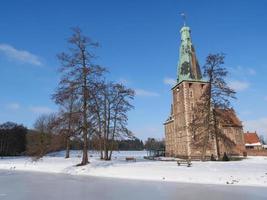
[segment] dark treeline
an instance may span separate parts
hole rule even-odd
[[[26,155],[38,157],[37,155],[40,155],[55,151],[62,150],[64,149],[64,139],[62,135],[56,134],[52,134],[48,132],[44,133],[34,130],[27,129],[25,126],[12,122],[6,122],[0,125],[0,156],[13,156]]]
[[[137,151],[144,150],[145,148],[145,144],[144,146],[143,141],[137,138],[133,138],[135,139],[116,140],[114,142],[113,146],[113,150],[118,151],[129,151],[127,150]],[[77,139],[72,139],[70,142],[70,150],[82,150],[83,146],[82,140],[75,138]],[[95,139],[91,139],[88,148],[90,150],[95,150],[99,151],[102,149],[99,149],[99,141]]]
[[[145,143],[144,148],[147,150],[164,150],[165,148],[165,141],[163,140],[161,140],[153,138],[148,138]]]
[[[42,155],[53,152],[65,149],[65,143],[66,139],[63,134],[53,133],[49,129],[44,130],[45,125],[44,118],[39,118],[38,123],[35,124],[36,128],[34,130],[28,129],[23,125],[19,125],[13,122],[7,122],[0,125],[0,156],[12,156],[25,155],[32,156],[38,158]],[[144,150],[145,146],[143,143],[143,141],[135,137],[133,139],[129,139],[115,140],[113,146],[113,150]],[[73,137],[70,141],[69,148],[71,150],[83,150],[83,142],[81,138],[77,137]],[[89,143],[88,150],[95,150],[99,151],[99,141],[95,138],[90,138],[91,142]],[[41,128],[43,125],[43,129]]]
[[[139,138],[136,138],[132,140],[123,140],[117,141],[118,149],[119,150],[144,150],[144,146],[143,141],[138,139]]]
[[[25,153],[26,149],[26,140],[27,128],[22,125],[19,125],[15,123],[11,122],[7,122],[0,125],[0,156],[16,156]]]

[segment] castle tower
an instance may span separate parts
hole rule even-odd
[[[201,72],[194,47],[193,46],[191,38],[191,32],[189,26],[183,26],[180,31],[181,37],[181,41],[179,55],[178,74],[177,79],[177,83],[172,89],[173,98],[172,99],[171,113],[169,117],[164,124],[165,129],[166,155],[180,157],[189,158],[193,156],[201,156],[201,149],[193,145],[195,142],[193,133],[189,130],[189,125],[194,117],[193,109],[196,104],[200,99],[205,88],[207,84],[202,78]],[[207,155],[214,154],[216,146],[212,145],[207,151]]]

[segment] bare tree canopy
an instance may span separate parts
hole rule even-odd
[[[230,109],[230,99],[235,99],[235,91],[228,86],[226,80],[228,72],[224,65],[225,54],[209,54],[206,59],[206,62],[204,66],[204,78],[206,79],[207,83],[200,100],[194,108],[195,113],[189,127],[193,134],[193,138],[196,146],[202,147],[202,159],[205,160],[206,151],[209,145],[209,140],[215,139],[216,143],[216,149],[218,157],[220,157],[220,153],[218,141],[220,137],[225,145],[233,145],[233,142],[220,130],[219,125],[219,121],[222,120],[221,110],[225,110]]]
[[[127,114],[128,111],[133,108],[130,102],[134,97],[134,90],[127,88],[122,84],[108,83],[103,82],[100,84],[95,84],[91,98],[91,112],[93,113],[92,120],[92,126],[96,128],[94,130],[99,140],[99,147],[101,150],[101,159],[110,160],[112,155],[112,151],[114,146],[114,140],[119,139],[125,137],[131,137],[132,133],[127,129],[127,123],[128,119]]]
[[[93,50],[98,47],[98,43],[93,41],[88,37],[82,34],[81,28],[72,28],[73,33],[68,42],[70,47],[68,52],[64,52],[58,55],[58,58],[61,64],[60,71],[62,75],[59,84],[58,88],[54,96],[55,102],[61,104],[67,101],[72,102],[74,97],[78,105],[80,105],[79,110],[81,114],[81,127],[83,142],[83,156],[80,165],[85,165],[89,163],[88,158],[88,147],[89,119],[89,111],[88,106],[90,95],[90,86],[96,82],[100,79],[105,69],[93,63],[95,56]]]
[[[204,68],[204,76],[207,80],[209,84],[209,86],[204,94],[205,99],[207,97],[209,102],[213,107],[218,108],[229,108],[230,106],[230,100],[231,98],[235,99],[235,91],[229,87],[226,81],[226,76],[227,78],[228,73],[227,69],[224,66],[224,62],[225,56],[222,52],[221,54],[209,54],[207,58],[206,57],[206,62],[203,68]]]

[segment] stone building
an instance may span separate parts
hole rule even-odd
[[[171,112],[169,117],[164,124],[165,132],[166,154],[168,156],[182,157],[186,158],[191,157],[200,157],[202,148],[197,145],[192,132],[190,131],[189,126],[194,116],[194,108],[201,97],[203,92],[208,84],[202,77],[200,67],[197,59],[196,54],[191,38],[191,32],[189,27],[183,26],[180,31],[181,35],[181,42],[179,54],[178,74],[177,83],[172,89],[172,99]],[[221,111],[222,115],[227,116],[226,120],[221,120],[219,125],[227,136],[233,140],[233,144],[230,150],[224,147],[222,140],[216,142],[214,138],[210,138],[208,147],[206,153],[207,157],[212,155],[217,156],[217,148],[221,153],[226,152],[237,154],[242,154],[244,150],[243,128],[241,123],[232,109]]]

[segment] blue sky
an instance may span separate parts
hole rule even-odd
[[[267,65],[267,1],[263,0],[252,1],[246,0],[225,1],[171,0],[147,0],[125,1],[114,0],[68,1],[45,1],[7,0],[1,2],[0,15],[0,122],[9,121],[15,121],[31,127],[36,117],[43,113],[55,112],[58,108],[50,99],[59,79],[59,75],[57,71],[59,64],[56,58],[56,54],[66,49],[67,45],[66,40],[70,34],[70,27],[80,26],[87,35],[99,42],[101,46],[97,51],[98,58],[96,62],[108,68],[110,72],[109,76],[112,80],[122,82],[135,89],[137,94],[134,103],[135,109],[129,113],[129,127],[141,138],[153,137],[160,138],[164,137],[163,122],[169,115],[171,99],[171,85],[176,76],[180,38],[179,31],[183,23],[179,14],[182,10],[188,15],[187,24],[192,28],[192,37],[200,64],[204,65],[205,57],[210,53],[224,52],[226,56],[226,65],[231,73],[228,81],[237,91],[238,100],[233,102],[234,107],[239,115],[245,126],[244,130],[256,131],[267,136],[267,89],[266,85]]]

